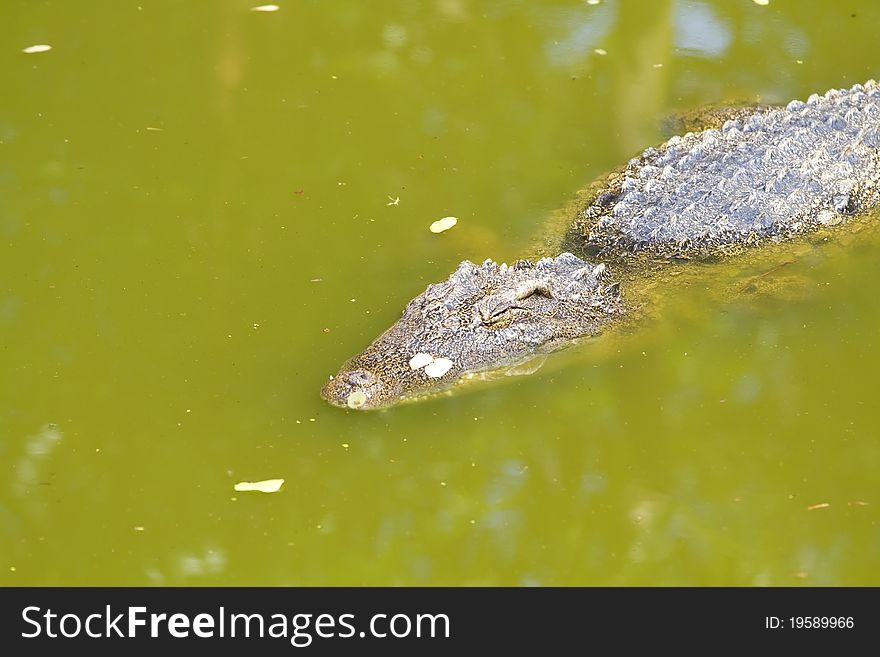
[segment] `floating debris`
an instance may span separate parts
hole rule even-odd
[[[458,220],[456,217],[448,216],[450,217],[445,217],[432,223],[428,229],[433,233],[440,233],[448,230],[455,226]]]
[[[275,12],[280,10],[280,6],[273,4],[266,4],[268,5],[263,5],[252,7],[250,11],[259,12]]]
[[[366,403],[367,399],[366,394],[362,391],[358,390],[349,394],[346,399],[346,404],[349,408],[356,409],[360,408]]]
[[[400,198],[398,197],[391,197],[389,194],[387,197],[389,200],[389,202],[385,204],[388,206],[398,206],[400,202]]]
[[[607,55],[607,51],[604,49],[600,48],[596,48],[592,51],[596,54],[602,56]]]
[[[46,44],[36,44],[22,49],[22,52],[26,54],[30,54],[46,52],[51,50],[53,46]]]
[[[453,362],[449,359],[440,357],[442,358],[436,358],[429,364],[425,366],[424,370],[426,375],[432,378],[437,378],[441,377],[451,369]]]
[[[234,490],[239,492],[252,491],[267,493],[273,493],[279,491],[285,480],[283,479],[270,479],[256,482],[239,482],[234,485]]]
[[[807,507],[807,510],[814,510],[827,508],[831,506],[829,503],[816,503],[818,504],[814,504]]]
[[[453,362],[449,359],[441,357],[436,358],[432,355],[420,352],[414,355],[409,362],[411,369],[416,370],[424,368],[425,374],[432,378],[437,378],[441,377],[451,369]]]
[[[416,370],[424,367],[432,363],[434,360],[433,356],[425,353],[416,353],[409,361],[409,365],[411,369]]]
[[[768,6],[770,1],[771,0],[753,0],[753,1],[756,5],[763,6]]]

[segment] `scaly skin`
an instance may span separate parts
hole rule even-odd
[[[618,286],[610,281],[605,265],[593,266],[567,252],[557,257],[543,259],[534,264],[522,259],[510,266],[488,260],[479,266],[465,260],[446,281],[433,285],[409,303],[400,320],[373,342],[369,348],[347,362],[322,390],[324,398],[337,405],[355,408],[379,408],[409,398],[440,391],[450,386],[463,376],[520,362],[524,357],[553,350],[580,336],[592,334],[622,310]]]
[[[880,204],[880,85],[873,81],[787,104],[784,108],[757,108],[716,128],[676,137],[630,161],[622,171],[609,175],[569,229],[580,253],[629,269],[628,278],[647,261],[636,250],[668,258],[724,254],[738,248],[755,246],[843,222]],[[479,267],[465,260],[446,281],[431,286],[408,304],[401,319],[343,367],[322,389],[322,396],[333,405],[361,409],[379,408],[438,392],[473,374],[511,365],[601,331],[626,310],[605,263],[591,264],[568,252],[536,262],[520,261],[509,267],[488,260]]]

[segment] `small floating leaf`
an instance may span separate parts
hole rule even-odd
[[[409,361],[409,365],[411,369],[416,370],[431,364],[434,360],[433,356],[425,353],[416,353]]]
[[[52,46],[47,44],[36,44],[22,49],[22,53],[29,54],[46,52],[52,49]]]
[[[431,363],[426,366],[424,370],[427,375],[432,378],[437,378],[441,377],[451,369],[453,363],[450,359],[444,358],[435,358]]]
[[[448,216],[434,222],[430,225],[429,230],[434,233],[441,233],[455,226],[458,220],[456,217]]]
[[[358,390],[353,392],[348,395],[346,399],[346,403],[349,408],[356,409],[361,407],[366,403],[367,399],[366,394],[362,391]]]
[[[255,482],[239,482],[234,485],[234,490],[239,492],[248,491],[254,491],[266,493],[271,493],[279,491],[285,480],[283,479],[271,479]]]
[[[250,11],[261,12],[275,12],[280,10],[280,6],[273,4],[266,4],[268,5],[263,5],[252,7]]]

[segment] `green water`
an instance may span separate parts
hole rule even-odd
[[[601,2],[285,2],[274,14],[249,11],[257,2],[6,2],[0,13],[0,432],[0,585],[150,584],[199,585],[483,584],[498,585],[880,585],[878,350],[880,250],[877,239],[828,240],[771,275],[786,291],[717,301],[723,272],[669,294],[663,313],[617,345],[607,340],[561,355],[538,373],[463,394],[370,414],[331,408],[317,394],[328,375],[393,321],[408,300],[466,259],[515,259],[544,218],[576,189],[662,137],[658,127],[672,111],[732,98],[779,102],[878,76],[876,38],[880,7],[876,2]],[[235,493],[235,482],[285,478],[278,494]],[[442,236],[427,231],[430,222],[452,214],[460,223]],[[34,44],[50,44],[48,53],[21,53]]]

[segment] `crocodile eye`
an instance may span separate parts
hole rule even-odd
[[[486,300],[495,302],[484,304],[479,307],[479,316],[480,320],[483,325],[491,325],[496,323],[509,316],[511,308],[518,307],[513,300]]]
[[[528,280],[517,284],[515,288],[510,288],[502,292],[488,297],[477,305],[477,309],[480,322],[484,325],[496,325],[500,322],[504,321],[508,322],[512,320],[511,310],[526,310],[533,306],[525,305],[522,302],[534,296],[552,298],[552,293],[547,284],[539,280]]]

